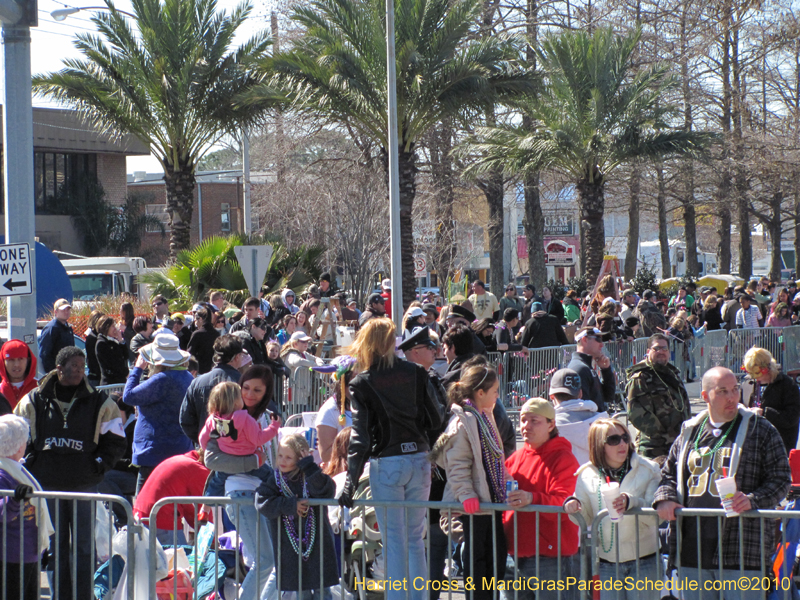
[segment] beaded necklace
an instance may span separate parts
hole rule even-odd
[[[693,448],[695,452],[697,452],[700,458],[704,458],[709,455],[713,456],[726,440],[737,420],[736,418],[733,419],[724,434],[720,438],[713,448],[704,453],[700,452],[699,447],[699,442],[705,427],[709,420],[709,415],[707,415],[698,430],[698,432],[695,438]]]
[[[295,525],[296,519],[295,515],[282,515],[282,521],[288,538],[292,547],[297,554],[301,554],[302,549],[302,558],[305,562],[309,559],[314,545],[316,532],[315,521],[315,514],[313,509],[308,512],[308,516],[305,523],[304,534],[301,541]],[[275,469],[275,476],[280,489],[284,497],[292,497],[296,496],[289,486],[283,474],[279,469]],[[309,498],[306,480],[303,475],[303,481],[302,498]]]
[[[598,467],[601,477],[601,484],[597,486],[598,510],[603,510],[604,506],[601,492],[602,478],[604,477],[608,480],[613,480],[621,484],[624,478],[630,470],[630,458],[628,457],[621,468],[613,470],[609,469],[608,472],[601,466]],[[612,521],[611,526],[611,533],[610,546],[606,548],[604,542],[603,529],[601,524],[598,528],[599,538],[603,552],[609,553],[613,547],[614,539],[617,523]]]
[[[504,503],[506,499],[504,457],[503,447],[488,416],[474,406],[470,400],[464,400],[464,410],[475,414],[478,424],[479,434],[483,463],[486,469],[490,486],[496,503]]]

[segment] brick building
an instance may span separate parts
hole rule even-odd
[[[210,235],[225,235],[242,230],[242,221],[243,193],[241,181],[241,172],[222,171],[224,172],[198,172],[196,176],[195,200],[191,226],[191,246],[196,245]],[[157,215],[164,225],[166,234],[162,236],[158,229],[149,230],[145,235],[142,243],[140,255],[147,259],[148,266],[154,267],[164,264],[169,255],[169,220],[166,208],[166,187],[161,173],[151,173],[137,172],[127,176],[128,193],[144,194],[147,214]]]
[[[70,208],[57,199],[59,190],[72,179],[86,175],[97,179],[104,189],[106,201],[112,204],[122,204],[127,193],[126,182],[126,157],[148,155],[149,148],[133,136],[127,135],[119,138],[105,134],[86,125],[75,111],[34,107],[33,112],[34,179],[35,224],[36,234],[40,241],[51,249],[79,254],[83,253],[82,243],[74,228],[69,212]],[[4,234],[4,223],[0,218],[0,233]],[[0,194],[3,179],[0,171]],[[2,125],[0,121],[0,140],[2,140]],[[4,207],[0,201],[0,212]]]

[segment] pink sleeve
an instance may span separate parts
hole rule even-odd
[[[205,423],[198,436],[198,440],[199,444],[204,451],[210,438],[210,435],[214,427],[213,415],[209,415]]]
[[[280,420],[272,420],[271,424],[265,429],[260,431],[258,437],[258,444],[261,445],[273,439],[277,434],[280,427]]]

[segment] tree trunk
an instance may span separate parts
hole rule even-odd
[[[776,282],[781,281],[782,259],[781,251],[782,223],[781,207],[784,199],[784,195],[782,191],[776,191],[772,196],[770,204],[771,218],[768,224],[772,245],[771,250],[770,273],[770,279]]]
[[[656,168],[657,182],[657,199],[658,221],[659,239],[661,263],[661,279],[671,278],[670,250],[669,246],[667,216],[666,203],[666,188],[663,170],[663,166],[659,163]]]
[[[176,260],[178,252],[190,248],[191,238],[191,225],[194,202],[195,176],[193,167],[186,165],[165,165],[165,173],[164,177],[167,202],[167,211],[169,215],[170,241],[170,261]]]
[[[683,208],[684,227],[686,239],[687,274],[697,278],[699,274],[699,263],[697,253],[697,241],[694,174],[694,164],[690,159],[684,170],[684,191],[681,201]],[[682,91],[684,106],[684,129],[688,132],[692,131],[693,123],[689,68],[689,49],[687,15],[689,3],[684,1],[681,6],[680,35],[681,58],[680,56]]]
[[[640,224],[640,182],[641,184],[640,169],[638,163],[634,161],[632,165],[629,186],[630,193],[629,208],[629,234],[625,259],[624,278],[629,281],[635,277],[638,265],[638,259]]]
[[[436,271],[440,289],[444,291],[444,286],[452,275],[456,254],[455,223],[453,217],[454,188],[453,181],[454,177],[450,153],[452,149],[452,130],[449,122],[440,124],[432,133],[431,154],[432,165],[431,174],[435,196],[435,238],[432,256],[427,257],[431,264],[431,270]]]
[[[731,214],[729,206],[732,175],[728,162],[731,154],[730,143],[732,100],[730,55],[731,39],[731,24],[732,14],[731,0],[724,0],[722,17],[723,33],[720,40],[720,52],[722,57],[720,73],[723,91],[720,122],[723,133],[721,158],[722,170],[717,192],[717,201],[719,209],[719,272],[723,274],[730,274],[732,261],[731,242]]]
[[[530,175],[524,181],[525,214],[523,223],[525,231],[528,249],[529,277],[531,282],[539,291],[547,280],[547,273],[545,262],[543,240],[544,236],[543,215],[540,200],[539,179],[538,175]]]
[[[741,80],[742,76],[738,52],[738,28],[733,28],[731,51],[731,63],[733,75],[732,112],[733,137],[735,169],[734,184],[740,241],[739,246],[739,275],[748,281],[752,273],[752,266],[753,256],[750,223],[750,213],[747,176],[744,165],[745,153],[743,134],[742,113],[743,109],[742,86]]]
[[[502,172],[498,170],[493,170],[481,186],[484,192],[489,208],[489,220],[487,228],[488,232],[490,266],[489,285],[492,292],[499,297],[503,292],[505,282],[504,268],[504,180]]]
[[[600,272],[605,254],[604,209],[604,178],[595,167],[592,177],[586,176],[576,184],[580,200],[580,218],[583,225],[582,237],[583,241],[581,252],[584,256],[586,277],[589,285],[594,285]]]
[[[719,236],[719,248],[718,252],[719,258],[719,270],[721,274],[730,274],[732,264],[731,241],[731,230],[732,218],[730,209],[726,205],[722,205],[719,210],[720,224],[718,232]]]
[[[418,170],[415,163],[416,155],[413,147],[407,152],[402,146],[398,149],[400,222],[402,277],[402,295],[404,311],[415,299],[416,295],[415,291],[416,285],[414,274],[414,246],[412,212],[416,189],[416,174]],[[397,289],[395,282],[392,289]]]

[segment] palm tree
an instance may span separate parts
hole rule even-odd
[[[537,51],[539,64],[545,78],[544,89],[521,105],[522,113],[533,121],[533,129],[515,125],[481,130],[469,143],[469,150],[483,153],[482,159],[472,168],[477,172],[487,172],[499,166],[508,173],[523,176],[550,169],[573,179],[576,185],[581,222],[581,266],[589,281],[595,281],[602,265],[605,244],[604,225],[604,191],[607,178],[620,165],[637,158],[696,157],[702,155],[713,138],[711,134],[670,128],[669,121],[675,110],[664,102],[664,94],[676,85],[667,65],[659,64],[635,70],[632,59],[641,33],[637,29],[625,36],[616,36],[611,29],[598,28],[594,32],[572,31],[547,37]]]
[[[515,40],[475,39],[474,30],[482,4],[479,0],[399,0],[396,5],[395,30],[396,55],[401,245],[404,305],[414,299],[412,212],[417,174],[415,147],[419,139],[436,124],[462,110],[492,105],[500,95],[531,89],[530,78],[516,66],[519,53]],[[379,145],[387,168],[388,131],[386,77],[385,9],[383,0],[314,0],[294,10],[293,19],[305,28],[305,35],[292,50],[276,55],[267,63],[276,74],[273,83],[294,102],[295,108],[325,117],[332,122],[357,131]]]
[[[262,283],[267,289],[267,293],[278,292],[286,287],[299,292],[319,278],[320,271],[317,265],[324,249],[314,246],[309,247],[301,246],[289,251],[278,239],[262,236],[247,236],[243,234],[234,234],[228,237],[210,236],[193,248],[179,252],[176,262],[161,269],[142,276],[142,281],[150,286],[153,294],[161,294],[179,307],[189,307],[197,301],[206,299],[208,293],[214,290],[226,290],[226,300],[240,307],[249,294],[243,273],[235,255],[234,247],[241,245],[258,245],[269,244],[273,246],[273,253],[267,273]]]
[[[148,144],[164,169],[171,234],[170,253],[174,259],[180,249],[189,248],[191,219],[193,210],[196,165],[210,146],[224,135],[253,121],[271,101],[265,95],[260,102],[239,103],[236,99],[259,82],[263,74],[260,60],[265,57],[270,41],[266,33],[258,34],[233,49],[234,36],[251,11],[249,3],[242,3],[229,14],[217,10],[217,0],[131,0],[136,19],[132,22],[118,11],[111,0],[105,0],[109,13],[96,13],[92,19],[101,35],[78,33],[75,45],[83,55],[83,59],[66,59],[62,71],[36,76],[33,80],[34,90],[80,111],[87,121],[112,134],[133,134]]]

